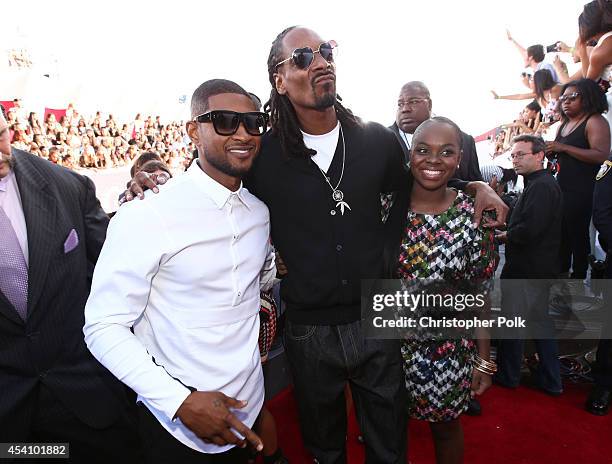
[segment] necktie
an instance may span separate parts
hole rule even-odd
[[[16,234],[8,217],[1,206],[0,208],[0,290],[13,305],[22,319],[26,320],[27,310],[28,269]]]

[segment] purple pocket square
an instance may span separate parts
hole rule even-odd
[[[79,242],[78,234],[77,233],[75,229],[71,229],[69,233],[67,238],[64,243],[64,254],[68,253],[73,250],[78,246]]]

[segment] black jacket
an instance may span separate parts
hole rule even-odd
[[[402,164],[402,149],[390,131],[375,122],[358,127],[342,126],[346,147],[345,169],[339,189],[343,191],[345,202],[351,207],[343,215],[332,198],[332,191],[316,164],[311,159],[289,158],[283,154],[278,137],[269,133],[262,139],[262,149],[246,182],[247,188],[265,202],[270,209],[272,241],[287,265],[288,273],[281,283],[281,294],[287,305],[287,317],[295,323],[327,325],[347,323],[360,319],[360,293],[361,279],[382,277],[383,225],[381,221],[380,193],[400,190],[409,191],[409,177]],[[341,172],[343,147],[340,139],[328,173],[332,185],[336,186]]]
[[[115,422],[127,405],[124,386],[96,361],[86,347],[82,330],[84,325],[84,307],[89,293],[91,276],[105,237],[108,220],[97,199],[92,181],[85,177],[20,150],[12,150],[16,164],[14,169],[26,222],[29,253],[28,292],[28,315],[25,323],[8,300],[0,291],[0,438],[12,430],[12,422],[18,417],[27,424],[31,421],[37,399],[37,385],[42,383],[70,410],[83,422],[95,428],[107,427]],[[64,244],[72,228],[78,233],[77,247],[65,253]]]
[[[547,170],[542,169],[525,176],[525,187],[522,193],[518,198],[508,224],[505,252],[506,261],[500,278],[526,279],[531,278],[555,278],[560,271],[559,255],[560,251],[562,215],[562,192],[557,182]]]

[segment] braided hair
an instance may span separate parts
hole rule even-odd
[[[269,81],[272,87],[269,100],[264,104],[264,111],[269,114],[272,133],[279,136],[282,152],[289,156],[309,158],[315,155],[316,151],[306,147],[301,133],[298,119],[292,104],[287,96],[277,93],[274,77],[276,70],[277,64],[285,58],[282,54],[283,50],[282,44],[285,37],[289,32],[297,28],[297,26],[291,26],[282,31],[275,39],[272,44],[267,62]],[[337,95],[334,105],[338,119],[342,125],[349,127],[359,126],[363,123],[349,110],[340,103],[341,98]]]

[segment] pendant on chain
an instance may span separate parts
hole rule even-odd
[[[337,202],[341,202],[343,200],[344,196],[342,191],[338,189],[337,189],[332,192],[332,196],[333,200]]]

